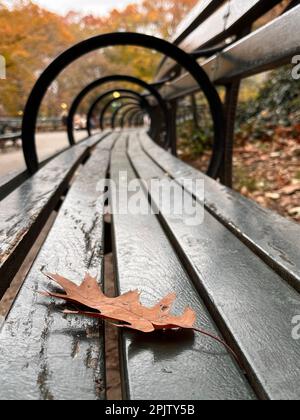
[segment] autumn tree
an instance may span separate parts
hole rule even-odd
[[[197,0],[159,0],[154,2],[151,0],[145,0],[141,3],[128,5],[124,10],[112,10],[110,14],[106,17],[85,16],[80,20],[81,27],[84,34],[91,36],[99,33],[100,28],[102,33],[117,32],[138,32],[160,37],[164,39],[170,39],[174,34],[178,25],[197,2]],[[116,63],[120,66],[124,66],[128,69],[136,76],[149,81],[153,79],[154,74],[160,59],[160,55],[144,49],[133,47],[109,49],[106,53],[111,63]]]
[[[76,42],[94,35],[118,31],[129,31],[140,32],[167,38],[171,36],[182,19],[198,0],[159,0],[155,2],[146,0],[138,4],[133,3],[122,10],[112,10],[110,14],[103,17],[85,16],[72,12],[63,17],[39,7],[28,0],[18,0],[14,2],[14,7],[10,9],[0,0],[0,54],[5,57],[7,64],[7,80],[0,82],[1,103],[3,111],[6,115],[16,116],[24,107],[26,100],[33,85],[38,76],[54,57]],[[72,98],[78,93],[79,89],[96,78],[109,74],[118,73],[131,74],[148,81],[152,80],[160,59],[160,55],[149,50],[133,47],[109,48],[103,52],[96,52],[75,63],[61,75],[49,90],[42,109],[44,115],[58,115],[61,102],[70,103]]]
[[[64,23],[63,18],[45,10],[30,2],[26,1],[18,1],[12,10],[7,8],[1,2],[0,15],[0,54],[5,57],[7,65],[7,80],[0,82],[1,102],[5,105],[5,109],[7,113],[12,115],[16,114],[17,110],[23,109],[24,103],[37,76],[53,57],[63,50],[75,40],[72,34]]]

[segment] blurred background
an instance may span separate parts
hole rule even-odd
[[[87,0],[83,2],[46,0],[21,1],[0,1],[0,53],[6,60],[6,80],[0,80],[0,134],[19,132],[25,103],[36,79],[54,57],[76,42],[97,34],[118,31],[136,31],[171,39],[179,23],[199,0]],[[300,83],[291,77],[292,65],[244,80],[242,85],[236,129],[234,164],[234,187],[243,194],[289,218],[300,221],[300,118],[299,103]],[[45,158],[68,146],[64,125],[67,113],[73,98],[81,89],[94,79],[115,73],[131,74],[150,82],[154,79],[161,56],[151,51],[129,47],[121,47],[95,52],[76,62],[65,71],[50,88],[41,108],[38,129],[38,151],[40,158]],[[205,168],[211,149],[210,123],[205,102],[200,93],[187,98],[180,102],[178,120],[179,154],[181,158],[198,168]],[[25,169],[19,140],[0,141],[0,177],[5,177],[8,173]],[[77,141],[85,137],[85,118],[87,105],[100,94],[95,91],[83,103],[76,118]],[[284,3],[263,17],[255,26],[260,27],[281,13]]]

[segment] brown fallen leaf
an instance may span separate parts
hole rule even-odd
[[[275,201],[280,199],[280,197],[281,197],[279,193],[277,193],[267,192],[266,194],[265,192],[265,197],[271,199]]]
[[[151,308],[147,308],[141,304],[139,291],[131,291],[115,298],[108,298],[101,290],[96,279],[87,274],[80,286],[65,278],[57,274],[46,273],[45,275],[64,289],[65,294],[49,292],[41,292],[42,295],[55,298],[62,299],[68,302],[82,305],[91,310],[79,310],[73,311],[65,310],[64,313],[81,315],[105,320],[120,328],[127,328],[146,333],[150,333],[156,330],[179,329],[188,329],[196,331],[215,340],[221,344],[234,356],[238,363],[240,363],[234,351],[222,340],[210,333],[202,330],[195,327],[196,317],[196,313],[190,308],[186,308],[184,312],[181,316],[175,316],[170,314],[171,309],[176,299],[176,294],[172,293],[163,298],[158,304]]]
[[[286,195],[292,195],[297,192],[300,191],[300,183],[298,183],[296,184],[287,186],[281,189],[281,192]]]
[[[288,211],[291,216],[299,216],[300,214],[300,207],[295,207],[293,208],[292,208]]]

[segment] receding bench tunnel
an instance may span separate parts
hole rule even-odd
[[[109,90],[104,93],[93,102],[90,107],[87,114],[87,129],[89,137],[92,133],[91,126],[91,120],[94,113],[101,102],[106,99],[115,94],[117,94],[117,98],[112,98],[117,101],[122,98],[122,99],[126,97],[127,99],[131,98],[142,105],[147,109],[151,108],[146,96],[135,91],[130,89],[126,89],[122,88],[123,89],[115,89]],[[104,127],[104,107],[103,107],[100,114],[99,121],[100,128],[103,129]]]
[[[103,323],[95,319],[62,314],[63,304],[39,294],[52,287],[44,272],[58,273],[80,284],[86,272],[95,277],[101,289],[105,287],[105,252],[112,249],[117,294],[140,289],[144,305],[151,306],[170,293],[177,292],[174,314],[181,314],[187,305],[195,310],[197,318],[196,326],[218,337],[231,347],[238,360],[221,343],[187,330],[161,331],[149,335],[126,330],[120,331],[120,354],[123,398],[131,400],[285,400],[300,399],[300,347],[292,332],[294,319],[300,307],[300,225],[263,208],[232,190],[232,156],[235,116],[241,79],[286,64],[296,53],[300,54],[300,5],[292,1],[283,14],[258,29],[252,25],[281,1],[201,1],[182,23],[172,42],[137,33],[115,33],[96,36],[72,47],[55,59],[37,80],[26,105],[22,128],[22,143],[27,169],[0,186],[0,299],[4,295],[41,233],[49,230],[0,329],[0,399],[65,400],[106,400],[105,336]],[[70,147],[50,159],[39,163],[36,150],[36,124],[41,105],[48,88],[67,66],[88,53],[109,47],[130,45],[158,51],[163,57],[154,80],[150,83],[130,75],[120,74],[109,75],[93,81],[76,95],[69,110],[67,132]],[[193,92],[202,92],[208,104],[213,128],[211,159],[206,175],[177,158],[176,122],[181,99]],[[74,115],[90,93],[94,94],[87,107],[87,138],[76,143],[74,133]],[[127,185],[137,181],[144,212],[133,214],[129,211],[121,211],[136,194]],[[193,215],[184,209],[178,216],[168,202],[168,189],[170,184],[174,203],[192,202]],[[114,182],[116,194],[111,196],[110,208],[112,213],[107,229],[106,185],[103,180]],[[151,187],[154,180],[162,186],[161,194]],[[225,86],[225,97],[219,94],[219,86]]]

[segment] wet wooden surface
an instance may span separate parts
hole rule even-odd
[[[122,356],[124,397],[129,399],[168,400],[215,399],[219,400],[254,399],[255,396],[245,377],[233,359],[221,345],[196,333],[183,332],[160,332],[149,335],[131,332],[122,332]],[[191,306],[197,313],[197,325],[218,335],[216,327],[184,268],[155,215],[147,214],[149,206],[144,195],[144,207],[145,215],[121,214],[116,209],[126,206],[124,195],[118,200],[113,201],[113,231],[115,263],[118,289],[120,293],[137,289],[142,292],[142,300],[145,305],[152,306],[161,298],[171,292],[176,292],[178,297],[174,310],[175,315],[181,313],[186,306]],[[112,155],[111,178],[116,182],[118,191],[122,193],[127,192],[127,181],[136,178],[126,155],[126,134],[117,143]]]
[[[85,400],[105,398],[105,381],[103,327],[98,321],[77,317],[63,316],[61,312],[63,308],[61,302],[53,301],[38,294],[38,292],[54,287],[41,272],[57,272],[77,282],[81,282],[86,272],[96,276],[102,286],[103,280],[103,199],[98,200],[100,193],[97,189],[98,182],[105,177],[108,169],[111,148],[115,140],[115,134],[103,140],[94,152],[92,156],[80,170],[60,210],[54,225],[38,257],[29,273],[19,294],[0,332],[0,399],[53,400]]]
[[[177,218],[173,208],[169,212],[168,199],[168,183],[158,196],[154,190],[151,197],[160,211],[160,217],[166,231],[192,278],[195,285],[209,308],[221,330],[230,341],[243,361],[253,386],[260,397],[274,400],[281,399],[300,399],[300,344],[292,338],[292,320],[300,306],[300,296],[289,285],[214,217],[206,211],[203,222],[197,225],[191,225],[191,214],[185,213]],[[142,149],[139,143],[139,135],[131,135],[129,146],[129,158],[139,177],[147,182],[147,191],[151,191],[151,183],[153,179],[165,180],[169,178]],[[180,185],[174,184],[173,201],[188,203],[191,196],[187,193],[183,193]],[[197,202],[195,210],[200,221],[201,205]]]
[[[298,291],[300,291],[300,226],[295,222],[290,221],[269,210],[263,208],[254,202],[225,187],[178,159],[174,158],[158,146],[146,135],[142,136],[141,142],[144,149],[151,158],[157,162],[160,167],[180,184],[184,184],[184,179],[203,180],[205,184],[205,196],[204,203],[206,208],[214,217],[220,221],[276,271]],[[193,191],[201,205],[203,198],[197,192]]]
[[[69,149],[58,156],[42,168],[32,177],[26,181],[6,198],[0,202],[0,299],[9,285],[13,277],[19,268],[32,245],[40,232],[51,212],[57,204],[61,196],[67,188],[69,181],[81,162],[87,157],[89,152],[101,139],[103,135],[97,135]]]
[[[199,62],[213,83],[218,84],[225,85],[234,80],[238,80],[244,78],[270,70],[282,65],[291,63],[292,57],[300,53],[299,41],[299,26],[300,6],[293,7],[293,9],[264,26],[254,31],[248,36],[234,43],[226,48],[221,52],[214,55],[207,60],[200,59]],[[164,85],[160,92],[165,100],[174,100],[199,91],[199,87],[192,77],[188,73],[184,73],[169,83]],[[169,68],[172,69],[172,62],[169,61]],[[197,43],[200,37],[195,37]],[[241,0],[241,4],[246,2]],[[275,38],[277,42],[273,42]]]
[[[277,4],[283,0],[270,0],[266,1],[256,0],[232,0],[224,2],[222,1],[209,1],[209,0],[200,5],[196,5],[192,21],[192,15],[188,16],[189,26],[194,29],[188,32],[184,38],[177,32],[179,40],[181,38],[180,44],[180,48],[189,53],[201,49],[212,47],[224,43],[226,39],[239,33],[244,30],[246,26],[251,24],[270,10]],[[157,77],[161,79],[167,75],[174,66],[170,59],[166,59],[161,67]],[[182,33],[188,29],[183,27],[184,23],[182,21]],[[269,50],[271,46],[266,43]],[[204,15],[204,20],[200,17]],[[234,60],[241,62],[244,60]]]
[[[113,249],[118,293],[139,289],[142,293],[142,302],[149,307],[174,290],[179,296],[173,312],[179,315],[187,305],[197,312],[197,326],[222,337],[234,348],[245,367],[246,375],[227,351],[217,342],[192,332],[159,332],[149,335],[127,331],[121,333],[123,396],[128,399],[169,400],[211,399],[216,400],[281,399],[300,399],[300,349],[297,341],[292,338],[293,319],[299,312],[300,301],[299,290],[299,226],[267,211],[214,181],[167,153],[152,142],[143,130],[129,130],[121,134],[109,135],[101,141],[95,137],[69,151],[67,162],[77,168],[82,159],[82,149],[86,157],[93,147],[92,155],[77,172],[52,229],[24,283],[17,298],[0,331],[0,399],[86,400],[105,398],[105,381],[103,325],[95,320],[61,315],[62,303],[40,296],[37,291],[53,287],[41,272],[57,272],[79,283],[88,271],[103,285],[103,255],[104,251],[103,198],[99,199],[99,181],[105,178],[110,165],[110,174],[117,187],[118,194],[113,200]],[[22,190],[20,208],[29,208],[15,219],[34,231],[36,222],[29,212],[35,206],[41,213],[46,203],[39,189],[42,184],[48,189],[48,201],[52,198],[49,178],[60,185],[68,175],[63,171],[57,173],[56,159],[48,167],[45,181],[40,170],[38,182],[31,178],[34,200],[29,185]],[[204,223],[191,224],[191,214],[176,215],[168,210],[166,185],[160,197],[155,190],[151,191],[153,209],[158,210],[157,215],[150,212],[150,205],[146,197],[151,180],[175,180],[172,199],[176,202],[194,197],[193,203],[199,217],[203,211]],[[143,203],[143,215],[126,212],[127,183],[137,178],[140,192],[138,199]],[[187,183],[185,179],[202,180],[205,185],[205,199]],[[129,204],[134,203],[135,189],[129,195]],[[16,204],[18,195],[11,194],[7,199],[13,197]],[[22,237],[16,251],[24,244]]]

